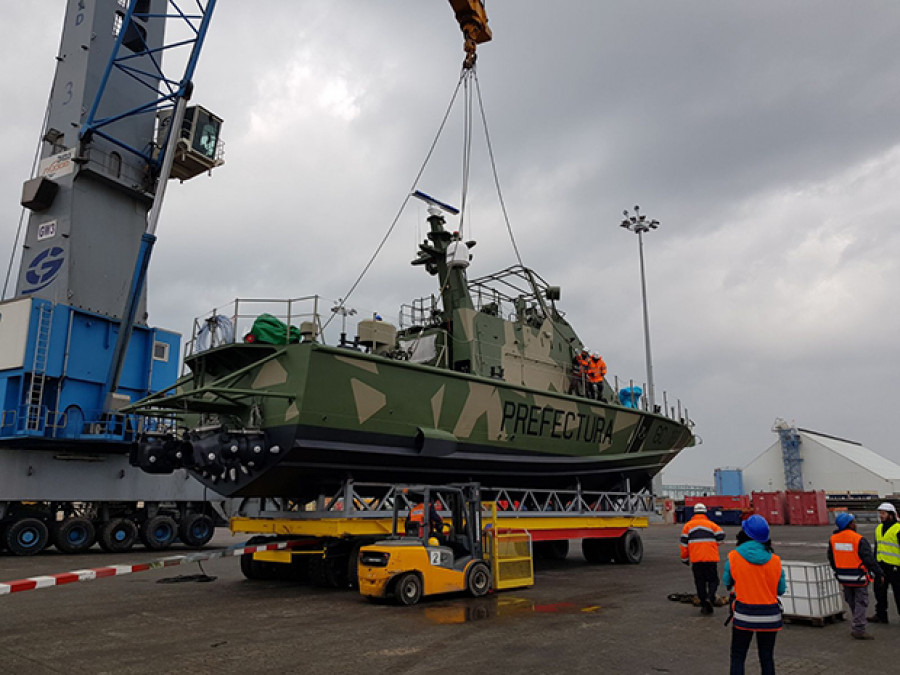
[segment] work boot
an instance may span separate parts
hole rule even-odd
[[[874,636],[868,633],[864,632],[852,632],[851,635],[854,639],[861,640],[873,640]]]
[[[701,604],[701,614],[708,615],[713,614],[714,610],[712,604],[708,601],[703,601]]]

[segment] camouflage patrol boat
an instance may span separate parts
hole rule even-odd
[[[227,343],[188,355],[184,361],[192,373],[174,390],[145,399],[131,408],[146,415],[177,414],[181,428],[145,433],[132,452],[132,463],[158,474],[183,467],[212,489],[226,496],[307,498],[339,486],[347,477],[359,481],[440,483],[475,480],[487,485],[522,488],[641,489],[694,438],[686,410],[653,412],[622,405],[612,387],[605,381],[598,399],[587,398],[572,390],[572,361],[583,345],[556,305],[561,292],[527,268],[517,266],[471,282],[466,278],[473,243],[446,229],[442,210],[429,208],[429,232],[412,264],[423,266],[439,282],[440,293],[405,306],[410,324],[398,329],[380,320],[359,321],[357,339],[337,347],[321,343],[316,317],[301,326],[302,339],[285,332],[283,341]]]

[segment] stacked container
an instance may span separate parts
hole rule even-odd
[[[707,506],[707,517],[713,522],[720,525],[740,525],[750,506],[749,495],[713,495],[709,496],[685,496],[685,520],[692,518],[694,505],[698,503],[702,503]]]
[[[742,476],[742,470],[735,468],[716,468],[714,471],[715,490],[717,495],[741,495],[744,493]]]
[[[692,506],[698,503],[704,503],[708,508],[731,509],[745,509],[750,508],[750,497],[747,495],[711,495],[707,496],[685,496],[685,506]]]

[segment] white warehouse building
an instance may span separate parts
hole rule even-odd
[[[878,454],[859,443],[800,428],[796,428],[799,445],[800,469],[804,490],[824,490],[828,493],[876,493],[880,496],[900,494],[900,465]],[[780,439],[743,468],[742,474],[745,493],[756,491],[780,491],[786,489],[783,448]]]

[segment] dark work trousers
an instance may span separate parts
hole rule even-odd
[[[843,586],[843,590],[844,598],[851,610],[851,633],[861,634],[866,632],[867,622],[867,610],[869,605],[868,586],[858,587]]]
[[[774,656],[774,649],[777,635],[777,631],[755,631],[733,628],[732,632],[731,653],[731,662],[730,675],[745,675],[745,661],[754,633],[757,640],[757,649],[762,675],[775,675]]]
[[[716,593],[719,583],[719,579],[716,562],[695,562],[691,564],[695,582],[697,594],[702,606],[705,601],[711,604],[715,601]]]
[[[892,589],[896,608],[900,613],[900,567],[880,562],[884,575],[884,581],[876,580],[874,587],[874,591],[876,602],[875,616],[882,621],[887,621],[888,617],[888,586]]]

